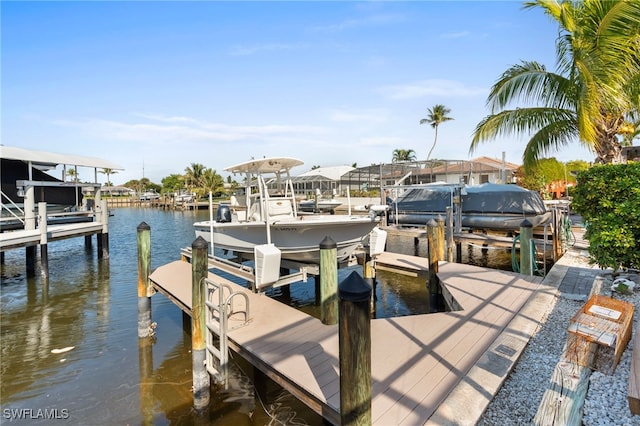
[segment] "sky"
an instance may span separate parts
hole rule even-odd
[[[395,149],[414,149],[417,159],[425,159],[436,135],[429,124],[418,124],[437,103],[446,106],[453,120],[440,124],[432,159],[463,160],[486,156],[521,164],[527,134],[489,141],[470,154],[469,148],[474,128],[490,112],[485,103],[491,87],[508,68],[523,61],[538,61],[554,71],[557,27],[540,9],[523,9],[521,1],[256,1],[134,1],[84,1],[62,2],[2,1],[0,8],[1,30],[1,137],[3,145],[106,159],[125,168],[109,178],[115,185],[145,177],[158,184],[168,175],[181,174],[195,162],[224,175],[227,167],[255,158],[284,156],[297,158],[306,163],[292,171],[296,176],[316,166],[367,165],[390,162]],[[576,144],[547,155],[560,161],[593,160],[594,155]],[[93,170],[79,171],[80,180],[93,180]]]

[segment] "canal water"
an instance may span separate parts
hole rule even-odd
[[[141,346],[137,334],[137,261],[136,228],[143,221],[151,227],[151,243],[152,269],[179,258],[180,249],[191,245],[194,239],[193,222],[208,219],[208,211],[166,211],[150,208],[123,208],[115,210],[109,224],[110,259],[97,260],[95,236],[91,248],[85,247],[84,238],[74,238],[49,244],[49,285],[43,284],[38,269],[34,278],[26,278],[24,249],[8,251],[0,271],[0,399],[2,424],[33,424],[132,425],[139,424],[172,425],[193,424],[196,419],[192,412],[190,335],[185,330],[181,310],[159,293],[152,298],[152,320],[157,323],[156,335]],[[254,392],[252,367],[234,356],[229,389],[215,389],[212,396],[210,416],[206,423],[224,425],[321,425],[322,419],[274,383],[267,384],[259,394]],[[424,280],[380,272],[378,276],[376,317],[400,316],[427,312],[428,302]],[[504,269],[510,268],[510,254],[505,250],[486,250],[470,247],[463,252],[463,262]],[[317,317],[313,280],[291,285],[289,303]],[[395,236],[387,242],[389,251],[426,256],[426,242]],[[339,273],[339,281],[352,271],[344,270]],[[283,297],[277,289],[271,296]]]

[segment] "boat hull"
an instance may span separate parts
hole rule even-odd
[[[362,244],[363,239],[377,226],[377,221],[365,216],[354,216],[348,219],[342,216],[315,217],[305,216],[296,219],[279,221],[270,226],[271,242],[280,249],[282,259],[308,263],[319,263],[319,245],[326,237],[330,237],[336,244],[338,260],[343,260],[349,257],[358,246]],[[194,224],[196,235],[204,238],[207,242],[211,243],[211,229],[213,229],[213,243],[214,247],[239,253],[248,253],[252,254],[256,245],[267,244],[267,231],[265,222],[215,222],[203,221]]]

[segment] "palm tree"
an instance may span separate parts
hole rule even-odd
[[[539,7],[558,23],[560,31],[556,42],[557,60],[557,73],[550,72],[541,64],[534,62],[523,62],[508,69],[493,86],[487,101],[492,113],[483,119],[476,127],[470,148],[471,153],[483,142],[514,133],[532,135],[523,152],[523,163],[528,169],[548,152],[577,141],[594,152],[598,163],[613,163],[621,161],[620,131],[625,122],[634,120],[630,117],[637,116],[640,101],[640,46],[638,42],[640,35],[640,1],[612,1],[600,0],[578,1],[536,0],[525,3],[525,8]],[[520,108],[512,106],[520,101],[526,104]]]
[[[200,187],[200,180],[202,176],[206,169],[204,165],[197,163],[191,163],[190,167],[185,168],[185,184],[189,190],[190,193],[192,193],[194,188]]]
[[[395,149],[393,152],[392,162],[397,163],[395,162],[415,161],[416,159],[416,155],[414,150],[412,149]]]
[[[74,168],[70,168],[66,173],[71,179],[73,182],[77,183],[79,179],[79,175],[76,169]]]
[[[428,114],[427,118],[421,119],[419,123],[421,125],[427,123],[431,125],[431,127],[435,129],[435,134],[434,141],[426,159],[428,161],[435,146],[437,141],[438,131],[438,126],[445,121],[454,120],[447,115],[452,111],[450,109],[441,104],[436,104],[432,109],[428,109]]]
[[[103,168],[100,172],[101,174],[105,174],[107,178],[107,186],[112,186],[112,184],[110,181],[110,175],[119,173],[117,172],[119,171],[109,168]]]
[[[222,177],[215,170],[208,168],[203,173],[200,179],[200,186],[204,193],[210,192],[215,195],[216,194],[224,191],[224,181]]]

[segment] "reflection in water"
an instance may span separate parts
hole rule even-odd
[[[184,326],[182,312],[163,296],[152,297],[152,319],[158,324],[155,337],[147,339],[137,339],[137,263],[136,228],[143,221],[151,226],[152,269],[179,258],[179,249],[190,246],[194,239],[193,222],[208,218],[208,212],[174,212],[146,208],[134,209],[115,209],[115,215],[110,218],[110,258],[97,260],[97,243],[87,250],[82,237],[49,243],[49,283],[43,283],[37,270],[34,278],[26,278],[24,249],[8,251],[1,269],[0,386],[2,408],[15,411],[46,409],[68,410],[69,418],[61,424],[192,424],[197,422],[234,425],[295,424],[321,425],[322,419],[274,383],[255,374],[252,367],[237,356],[232,357],[228,389],[214,388],[209,416],[202,420],[193,415],[191,385],[191,338]],[[412,278],[381,271],[377,275],[376,294],[376,318],[428,312],[428,298],[425,279]],[[319,317],[314,279],[295,284],[289,289],[272,289],[271,296],[285,301],[314,316]],[[426,256],[426,240],[398,239],[389,240],[388,250]],[[466,253],[467,258],[493,264],[497,255],[474,250]],[[12,424],[33,424],[29,418],[18,421],[14,416]],[[339,280],[345,278],[355,268],[340,271]],[[68,349],[64,352],[52,353],[54,349]],[[41,424],[49,423],[46,419],[39,419]]]

